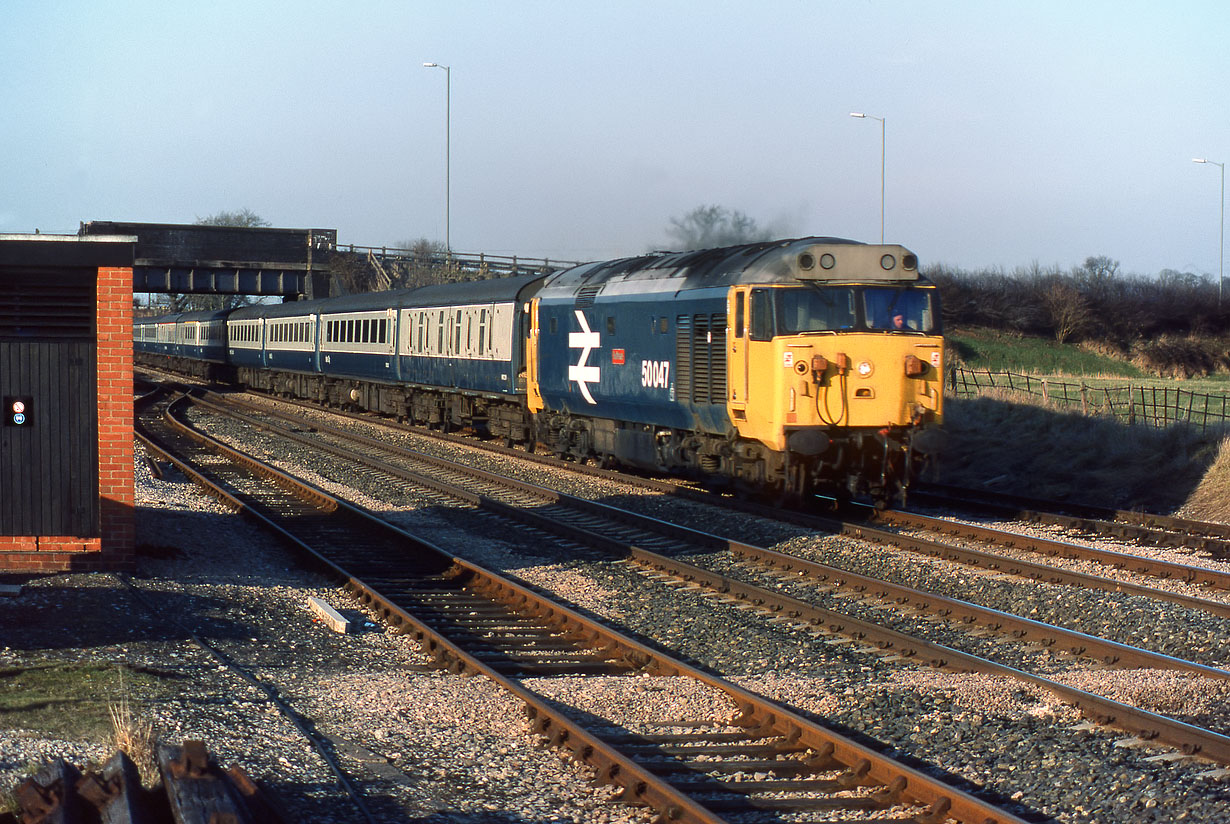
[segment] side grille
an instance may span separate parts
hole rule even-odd
[[[676,344],[676,390],[679,397],[699,404],[725,404],[727,391],[726,346],[726,317],[723,312],[709,315],[679,316],[676,320],[677,337]]]
[[[64,270],[52,273],[40,269],[27,271],[7,269],[0,272],[0,338],[16,339],[91,340],[95,338],[96,274],[93,270]]]
[[[586,286],[579,289],[575,301],[576,308],[585,308],[593,305],[598,294],[602,291],[604,284],[600,284],[595,286]]]
[[[676,317],[676,355],[675,374],[676,396],[681,401],[691,400],[692,394],[692,357],[691,320],[689,316],[681,315]]]

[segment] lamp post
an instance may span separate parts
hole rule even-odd
[[[859,112],[851,112],[850,116],[856,118],[864,119],[868,118],[879,121],[881,125],[881,231],[880,243],[884,244],[885,186],[885,118],[874,116]]]
[[[1225,206],[1225,187],[1224,162],[1218,162],[1202,158],[1194,158],[1192,162],[1203,164],[1211,164],[1219,167],[1221,174],[1220,221],[1219,250],[1219,273],[1218,306],[1220,310],[1222,302],[1223,268],[1224,262],[1224,234],[1225,220],[1224,216]]]
[[[449,66],[444,65],[433,62],[425,62],[423,66],[429,68],[442,68],[446,73],[446,250],[451,253],[450,220],[451,180],[450,182],[451,168],[451,71]]]

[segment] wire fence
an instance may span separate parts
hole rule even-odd
[[[951,367],[949,375],[949,394],[961,398],[975,397],[995,390],[1013,392],[1040,398],[1045,405],[1071,410],[1079,409],[1083,414],[1111,417],[1129,424],[1138,424],[1159,428],[1182,424],[1204,431],[1230,429],[1230,395],[1195,392],[1171,387],[1143,386],[1095,386],[1082,381],[1074,382],[1014,373]]]

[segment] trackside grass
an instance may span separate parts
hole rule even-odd
[[[995,372],[1010,371],[1032,374],[1143,379],[1145,375],[1139,368],[1123,360],[1068,344],[1061,344],[1049,339],[1029,337],[990,330],[977,329],[945,332],[947,348],[967,367]]]
[[[1212,476],[1226,475],[1224,490],[1230,490],[1230,448],[1223,449],[1220,436],[1203,436],[1183,426],[1159,429],[1121,424],[1112,420],[1056,410],[1020,401],[1019,396],[1003,393],[972,399],[946,399],[944,428],[948,434],[948,447],[927,470],[924,479],[976,488],[1129,509],[1144,509],[1172,513],[1184,507],[1204,482],[1215,502],[1217,485]],[[1222,452],[1226,454],[1206,482],[1206,477]],[[1221,509],[1230,513],[1230,502],[1221,499]],[[1205,504],[1210,514],[1218,508],[1216,503]]]
[[[1138,508],[1230,522],[1230,440],[1213,428],[1205,435],[1182,425],[1159,429],[1119,422],[1091,407],[1091,416],[1055,407],[1022,392],[992,390],[972,399],[945,398],[945,412],[948,447],[924,477],[946,483],[1131,509]],[[1230,393],[1230,376],[1224,370],[1190,380],[1165,379],[1144,371],[1110,346],[1080,346],[986,329],[959,329],[946,332],[950,363],[973,369],[1052,377],[1094,387],[1134,387],[1134,393],[1165,387],[1219,397]]]

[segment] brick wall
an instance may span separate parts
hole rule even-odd
[[[98,453],[101,536],[97,538],[68,536],[0,536],[0,571],[46,571],[120,569],[131,567],[134,557],[133,409],[132,358],[132,268],[98,268],[97,285],[97,377]]]

